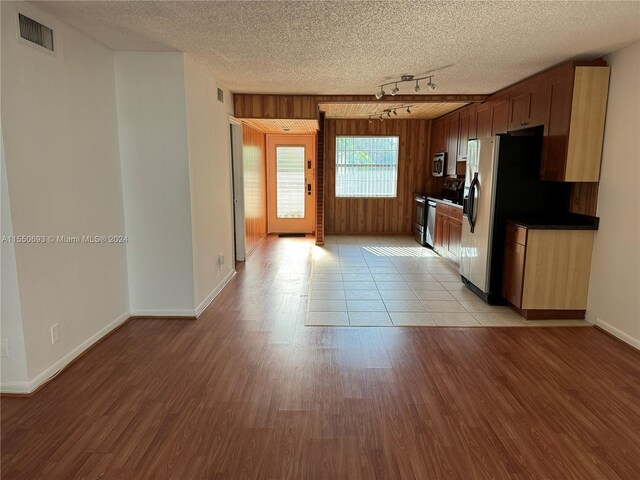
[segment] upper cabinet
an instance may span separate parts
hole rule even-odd
[[[608,66],[579,66],[569,65],[555,70],[550,73],[547,86],[548,104],[548,119],[545,125],[543,154],[541,172],[541,179],[574,182],[597,182],[599,179],[610,70]]]
[[[446,123],[447,151],[446,174],[449,176],[456,176],[456,171],[458,156],[459,128],[459,113],[457,111],[446,116]]]
[[[467,154],[468,140],[471,139],[476,138],[477,125],[476,112],[476,106],[472,106],[467,108],[460,110],[459,119],[458,144],[457,148],[458,156],[458,161],[467,161]]]
[[[469,139],[480,138],[536,127],[544,128],[544,139],[540,178],[546,180],[573,182],[598,182],[599,176],[608,90],[609,69],[604,61],[598,60],[591,62],[571,62],[542,73],[495,94],[483,103],[470,105],[434,120],[432,130],[432,152],[447,151],[447,175],[455,175],[456,161],[465,161],[467,156],[467,143]]]
[[[498,94],[491,98],[490,102],[491,106],[491,115],[492,119],[491,124],[492,124],[491,133],[492,136],[499,134],[508,132],[509,106],[509,97],[505,94]]]
[[[536,126],[544,125],[546,121],[548,111],[547,74],[542,74],[513,88],[510,92],[509,121],[508,127],[509,131],[513,131]]]

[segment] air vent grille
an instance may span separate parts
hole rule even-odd
[[[54,47],[53,30],[26,16],[19,14],[19,26],[21,38],[36,44],[51,51],[54,51]]]
[[[224,93],[222,89],[221,88],[217,88],[217,98],[220,102],[224,103]]]

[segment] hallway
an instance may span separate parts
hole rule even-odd
[[[567,478],[618,479],[633,478],[640,459],[640,412],[636,403],[640,390],[640,358],[637,351],[594,328],[444,328],[308,327],[304,325],[314,248],[312,239],[269,237],[260,244],[237,275],[197,320],[132,320],[87,353],[32,398],[2,398],[2,477],[8,479],[62,478],[299,479],[373,479],[483,478],[512,479]]]

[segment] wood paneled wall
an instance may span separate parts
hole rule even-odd
[[[431,176],[431,163],[429,157],[431,120],[392,120],[370,123],[366,120],[326,119],[325,124],[325,233],[350,234],[407,234],[413,232],[414,213],[413,196],[414,192],[439,193],[442,187],[442,179]],[[397,197],[385,199],[365,198],[335,198],[335,140],[338,135],[400,136]]]
[[[267,204],[266,181],[266,135],[248,125],[243,123],[242,128],[243,158],[244,194],[245,212],[245,241],[247,256],[267,234]]]

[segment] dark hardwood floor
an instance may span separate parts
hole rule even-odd
[[[593,328],[338,328],[304,327],[303,320],[310,265],[311,240],[270,238],[263,242],[232,282],[197,321],[134,319],[84,356],[32,398],[1,398],[1,479],[334,479],[634,479],[640,470],[640,353]]]

